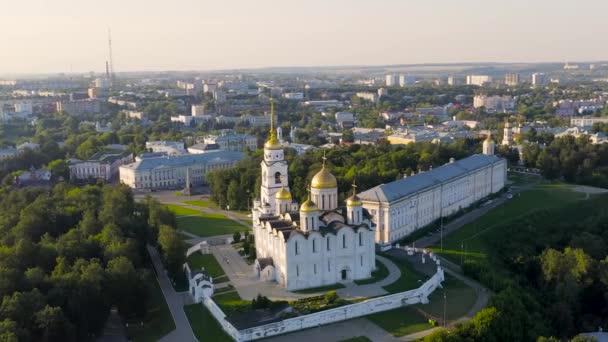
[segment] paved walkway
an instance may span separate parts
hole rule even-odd
[[[239,255],[237,250],[231,245],[218,245],[216,246],[211,246],[210,250],[217,260],[240,296],[246,300],[250,300],[254,298],[259,294],[266,296],[275,300],[292,300],[302,298],[310,297],[312,294],[300,294],[289,292],[272,282],[264,282],[259,280],[253,273],[253,266],[247,264],[243,258]]]
[[[401,275],[400,269],[390,260],[376,254],[376,260],[379,261],[387,267],[389,274],[386,278],[375,283],[364,285],[358,285],[353,282],[345,284],[347,287],[337,290],[337,294],[341,297],[347,299],[367,298],[372,297],[380,296],[388,294],[382,287],[393,283],[399,279]]]
[[[161,341],[170,342],[181,341],[198,341],[195,337],[186,315],[183,309],[183,305],[190,304],[188,293],[176,293],[169,279],[166,274],[159,255],[156,249],[148,245],[147,248],[157,274],[157,278],[166,301],[176,326],[177,328],[159,340]]]

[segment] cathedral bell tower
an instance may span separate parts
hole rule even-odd
[[[262,175],[260,197],[262,207],[269,210],[265,212],[276,212],[276,193],[283,188],[289,192],[288,183],[288,167],[287,163],[284,159],[284,151],[282,146],[276,135],[275,123],[274,102],[272,98],[270,99],[271,111],[271,119],[270,136],[264,145],[264,159],[261,163]]]

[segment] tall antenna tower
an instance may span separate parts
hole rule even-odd
[[[110,82],[111,86],[115,86],[115,80],[114,67],[113,60],[112,43],[111,32],[109,28],[108,29],[108,37],[109,57],[109,70]]]

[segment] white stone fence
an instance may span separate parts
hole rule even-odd
[[[242,330],[238,330],[226,320],[226,316],[211,298],[205,298],[203,303],[228,334],[237,342],[246,341],[251,341],[291,332],[346,320],[379,312],[395,309],[404,306],[421,303],[428,304],[428,297],[444,280],[444,272],[441,266],[437,266],[437,270],[435,274],[421,286],[416,289],[399,293],[371,299],[361,302],[294,318],[287,319],[277,322]]]
[[[194,245],[187,250],[186,254],[186,258],[187,258],[194,253],[199,252],[202,254],[210,254],[209,245],[207,241],[203,241],[199,243]]]

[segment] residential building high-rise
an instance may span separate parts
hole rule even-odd
[[[490,76],[486,75],[467,75],[466,78],[466,84],[469,85],[473,85],[482,86],[488,83],[492,82],[492,78]]]
[[[532,76],[532,85],[535,86],[543,86],[547,84],[547,79],[545,74],[543,73],[533,73]]]
[[[397,79],[396,75],[392,74],[389,74],[385,76],[385,82],[386,86],[396,86],[397,84]]]
[[[516,86],[519,84],[520,80],[520,75],[517,73],[509,73],[505,75],[505,84],[508,86]]]

